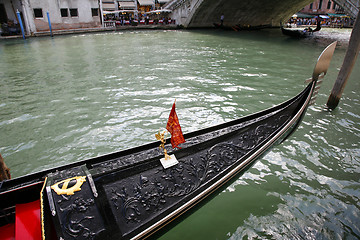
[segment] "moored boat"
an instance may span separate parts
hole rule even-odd
[[[289,29],[282,27],[281,26],[281,30],[283,34],[294,38],[304,38],[309,37],[311,36],[311,32],[309,32],[305,30]]]
[[[308,27],[306,28],[301,30],[297,29],[293,29],[285,28],[282,26],[281,25],[281,30],[283,34],[294,38],[305,38],[310,37],[314,34],[313,33],[321,30],[321,27],[320,20],[317,20],[317,25],[315,29],[310,28],[312,27]]]
[[[155,142],[141,146],[57,168],[1,182],[0,187],[0,236],[15,236],[20,239],[29,239],[29,235],[45,239],[137,239],[149,236],[197,204],[237,175],[251,166],[255,161],[275,144],[284,141],[297,127],[305,113],[308,106],[313,103],[317,93],[320,79],[327,71],[336,43],[332,43],[322,54],[316,65],[310,82],[301,93],[289,100],[272,108],[236,120],[193,132],[184,135],[186,141],[179,150],[172,150],[170,144],[164,145],[169,154],[175,155],[179,163],[166,169],[159,163],[164,154],[158,147],[160,142]]]

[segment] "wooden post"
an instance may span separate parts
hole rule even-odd
[[[2,157],[0,153],[0,182],[4,180],[9,179],[11,178],[10,171],[9,167],[8,169],[5,163],[3,158]]]
[[[360,12],[359,12],[355,22],[349,42],[349,45],[341,68],[336,81],[334,85],[330,96],[327,103],[327,107],[332,110],[336,108],[339,102],[344,89],[352,70],[355,63],[360,50]]]

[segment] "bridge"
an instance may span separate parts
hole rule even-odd
[[[237,25],[247,27],[270,26],[279,26],[281,22],[285,22],[294,14],[307,5],[313,2],[313,0],[264,0],[260,1],[248,0],[172,0],[163,7],[172,10],[171,17],[176,20],[178,24],[182,25],[187,28],[212,27],[214,23],[220,23],[220,18],[223,13],[224,17],[224,26],[233,26]],[[334,2],[343,7],[346,13],[355,18],[358,14],[359,10],[360,0],[335,0]]]
[[[343,7],[344,11],[350,16],[354,18],[358,17],[359,9],[360,4],[359,3],[360,1],[358,0],[336,0],[335,2],[342,7]]]

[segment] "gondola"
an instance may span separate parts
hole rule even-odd
[[[289,100],[272,108],[226,123],[185,134],[186,143],[181,144],[181,149],[173,150],[169,144],[164,145],[168,152],[176,156],[178,164],[164,169],[159,160],[163,157],[163,153],[159,148],[159,142],[150,143],[145,145],[48,170],[0,182],[0,235],[5,239],[64,239],[140,239],[148,237],[190,209],[250,167],[275,144],[281,143],[296,129],[305,114],[307,107],[312,104],[316,96],[321,79],[326,73],[336,45],[336,42],[327,47],[319,58],[309,83],[301,93]]]
[[[313,33],[321,30],[321,25],[319,19],[317,22],[317,25],[315,29],[313,29],[309,27],[302,30],[292,29],[288,29],[281,26],[281,30],[283,34],[294,38],[305,38],[310,37],[314,34]]]
[[[282,27],[281,26],[281,30],[283,34],[289,36],[293,38],[306,38],[311,36],[311,32],[305,30],[289,29]]]

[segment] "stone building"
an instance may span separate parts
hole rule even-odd
[[[344,13],[344,12],[343,8],[335,3],[334,1],[330,0],[317,0],[312,3],[304,7],[300,12],[302,13],[315,15],[320,14],[327,14]]]
[[[60,0],[56,1],[48,0],[0,0],[0,24],[18,24],[18,20],[16,12],[19,11],[26,34],[30,35],[37,32],[49,31],[49,25],[47,16],[47,12],[49,13],[51,24],[53,30],[59,30],[76,29],[97,27],[101,27],[101,7],[98,0]]]

